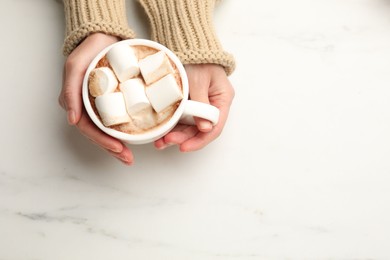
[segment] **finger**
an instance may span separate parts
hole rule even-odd
[[[155,148],[159,149],[157,150],[162,150],[174,145],[176,144],[172,143],[169,143],[165,142],[164,138],[160,138],[160,139],[155,141],[154,144]]]
[[[85,136],[91,141],[107,151],[113,156],[121,161],[127,165],[132,165],[134,161],[133,155],[129,148],[116,139],[109,136],[105,134],[97,128],[89,118],[84,112],[82,115],[80,120],[77,126],[81,133]]]
[[[67,112],[67,118],[69,124],[73,125],[77,124],[81,117],[82,109],[82,94],[81,96],[82,84],[85,70],[73,65],[71,61],[68,61],[65,66],[65,75],[63,83],[63,87],[61,95],[60,102]]]
[[[211,137],[210,134],[211,133],[205,133],[199,132],[198,134],[193,137],[188,139],[179,146],[180,151],[183,152],[191,152],[199,150],[206,146],[209,143],[214,139],[212,138],[207,138],[207,136]]]
[[[65,70],[65,66],[63,67],[62,80],[62,89],[58,98],[59,105],[65,110],[66,110],[64,98],[63,91],[64,93],[64,88],[65,76],[66,72]]]
[[[87,114],[84,111],[77,125],[77,127],[82,134],[98,145],[105,149],[118,153],[122,152],[125,146],[118,140],[112,137],[107,135],[97,128],[89,118]]]
[[[157,140],[154,143],[155,148],[156,148],[160,150],[164,149],[168,147],[168,145],[169,144],[165,143],[164,138],[161,138]]]
[[[189,139],[193,137],[199,132],[196,126],[186,126],[185,128],[180,131],[175,131],[171,132],[164,137],[164,139],[165,143],[169,144],[173,144],[180,145]]]
[[[193,66],[186,66],[188,76],[190,99],[208,104],[210,103],[208,95],[208,91],[210,84],[210,77],[205,73],[199,73],[199,70],[193,70]],[[211,122],[205,119],[197,117],[194,118],[196,125],[201,132],[208,132],[212,130],[212,126]]]
[[[223,105],[219,107],[220,111],[220,115],[218,124],[213,127],[212,131],[206,133],[202,132],[200,132],[190,138],[189,138],[180,144],[180,151],[185,152],[190,152],[195,151],[201,149],[210,143],[214,140],[219,137],[226,123],[229,111],[229,105]]]
[[[123,163],[130,166],[134,164],[134,159],[133,155],[130,150],[126,147],[121,151],[123,152],[118,153],[108,150],[107,150],[109,154],[110,154],[119,160]]]
[[[217,130],[215,127],[212,131],[207,133],[199,132],[195,135],[193,137],[189,138],[182,143],[181,143],[180,147],[180,151],[185,152],[190,152],[199,150],[203,148],[214,140],[219,136],[221,131]]]
[[[166,134],[165,136],[155,141],[154,144],[155,147],[160,150],[164,149],[175,144],[176,143],[168,143],[165,139]],[[187,128],[188,126],[189,125],[179,124],[175,126],[167,135],[171,133],[179,132]]]

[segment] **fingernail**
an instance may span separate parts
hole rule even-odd
[[[129,160],[123,158],[122,161],[124,164],[129,165],[133,165],[133,161],[129,161]]]
[[[157,149],[162,150],[163,150],[173,145],[173,143],[165,143],[165,144]]]
[[[122,163],[126,165],[131,165],[132,163],[123,158],[119,156],[117,156],[116,159],[120,161]]]
[[[122,160],[121,159],[122,163],[124,163],[124,164],[129,166],[134,164],[133,163],[132,161]]]
[[[212,124],[208,121],[201,121],[199,124],[199,129],[204,131],[208,131],[212,129]]]
[[[127,165],[131,165],[132,163],[132,161],[130,161],[123,155],[117,155],[116,157],[123,163]]]
[[[73,110],[69,110],[71,111],[68,111],[67,115],[68,123],[72,125],[74,125],[76,120],[75,112]]]
[[[118,153],[122,152],[123,148],[124,147],[112,147],[107,149],[111,150],[113,152]]]

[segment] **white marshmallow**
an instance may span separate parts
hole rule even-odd
[[[168,74],[168,75],[164,77],[158,81],[146,87],[146,94],[151,104],[156,112],[158,113],[162,111],[168,107],[172,105],[183,98],[183,94],[176,81],[172,74]]]
[[[147,85],[149,85],[154,82],[169,74],[174,72],[174,70],[166,54],[162,51],[157,52],[157,53],[150,55],[143,59],[139,61],[139,65],[141,73]]]
[[[136,77],[139,73],[138,59],[136,56],[134,51],[131,46],[124,44],[120,44],[113,47],[109,50],[107,54],[107,58],[116,75],[120,82],[123,82],[131,78]]]
[[[122,92],[112,92],[114,93],[109,93],[96,97],[95,101],[96,107],[101,118],[105,126],[110,126],[125,123],[131,120],[128,114],[127,114],[125,102],[123,96]]]
[[[145,88],[144,84],[142,80],[138,78],[134,78],[136,79],[130,79],[120,84],[120,89],[123,93],[126,105],[127,111],[130,115],[133,115],[138,112],[146,108],[151,107],[150,103],[145,93]]]
[[[118,84],[118,82],[113,72],[110,68],[106,67],[99,67],[101,68],[96,68],[90,72],[88,83],[89,89],[90,94],[94,97],[96,97],[105,94],[105,93],[114,92]]]
[[[150,106],[133,115],[131,115],[132,123],[133,121],[134,125],[140,129],[144,130],[149,129],[157,125],[158,123],[157,119],[156,114],[153,109],[152,106]]]

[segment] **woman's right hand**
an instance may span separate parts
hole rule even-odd
[[[101,50],[119,40],[117,37],[108,35],[101,33],[95,33],[88,36],[81,44],[77,46],[67,58],[64,66],[62,90],[59,96],[59,102],[62,108],[66,111],[68,123],[77,127],[81,133],[94,143],[100,146],[110,154],[124,163],[128,165],[132,164],[134,159],[131,150],[124,144],[120,141],[112,137],[107,135],[95,126],[95,125],[90,119],[84,108],[82,100],[82,86],[84,75],[90,63]]]

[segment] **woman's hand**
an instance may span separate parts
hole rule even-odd
[[[105,134],[101,130],[96,127],[87,114],[82,103],[82,84],[85,72],[90,63],[99,52],[106,47],[120,40],[116,37],[100,33],[94,33],[89,36],[77,47],[73,51],[68,57],[65,63],[64,69],[62,90],[59,96],[59,102],[61,106],[67,113],[67,119],[69,124],[77,127],[81,133],[94,143],[105,149],[108,153],[115,157],[127,165],[131,165],[133,162],[133,155],[127,146],[118,140]]]
[[[196,126],[178,125],[169,133],[155,142],[155,147],[159,149],[163,149],[171,145],[178,145],[181,151],[186,152],[194,151],[202,148],[214,140],[220,135],[227,120],[231,104],[235,94],[234,90],[224,70],[220,65],[212,64],[192,64],[185,66],[189,81],[190,95],[190,99],[210,104],[218,107],[220,111],[220,115],[218,124],[214,126],[207,120],[199,118],[195,118]]]

